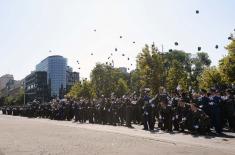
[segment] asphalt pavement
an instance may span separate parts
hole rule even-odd
[[[170,154],[174,155],[183,154],[190,154],[195,155],[202,154],[223,155],[227,154],[230,155],[235,154],[235,134],[227,132],[223,136],[219,137],[214,135],[203,136],[184,133],[167,133],[157,130],[154,132],[143,131],[142,126],[134,125],[133,129],[117,126],[90,124],[85,124],[75,123],[71,121],[59,121],[35,118],[33,119],[15,116],[0,115],[0,155],[42,155],[46,154],[55,155],[124,155],[158,155]]]

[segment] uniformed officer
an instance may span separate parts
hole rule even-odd
[[[222,132],[221,117],[221,107],[220,105],[222,100],[220,96],[219,96],[214,88],[212,88],[210,92],[211,92],[210,101],[209,103],[212,111],[212,123],[215,128],[216,132],[219,134],[223,133]]]
[[[154,127],[152,118],[153,117],[152,114],[150,100],[151,99],[150,96],[149,96],[147,91],[145,91],[143,97],[143,105],[142,110],[143,108],[143,120],[144,130],[153,130],[153,125]]]

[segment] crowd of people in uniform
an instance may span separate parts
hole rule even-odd
[[[133,124],[143,125],[144,130],[154,131],[156,128],[168,132],[177,131],[182,132],[187,131],[192,133],[207,134],[211,132],[212,130],[219,134],[221,134],[225,128],[231,131],[235,132],[235,100],[234,98],[235,94],[233,89],[228,89],[225,91],[219,91],[215,89],[211,89],[208,93],[206,90],[201,90],[200,93],[194,93],[176,92],[169,95],[163,91],[152,98],[147,90],[142,92],[139,96],[134,93],[119,98],[112,95],[110,98],[101,97],[101,98],[91,100],[80,98],[82,99],[77,100],[69,98],[63,99],[54,99],[50,102],[46,103],[41,103],[34,101],[22,106],[7,106],[1,107],[2,114],[17,116],[21,116],[33,118],[46,118],[54,120],[65,120],[83,123],[93,123],[118,126],[116,125],[126,126],[131,128]]]

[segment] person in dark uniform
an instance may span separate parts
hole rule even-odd
[[[125,99],[126,109],[126,126],[130,128],[132,128],[131,121],[132,123],[132,119],[133,105],[131,103],[130,99],[128,98]]]
[[[2,110],[2,114],[6,115],[6,107],[5,106],[1,108]]]
[[[192,102],[190,103],[191,109],[191,117],[190,115],[191,119],[191,126],[189,127],[189,131],[191,131],[193,133],[197,133],[204,134],[209,132],[210,125],[210,121],[208,116],[206,115],[204,111],[199,108],[198,105]]]
[[[179,131],[185,131],[183,130],[188,129],[188,120],[186,119],[189,119],[190,108],[191,108],[186,102],[186,101],[181,98],[180,98],[178,102],[178,105],[176,109],[176,114],[175,116],[177,120],[179,128]]]
[[[89,101],[87,107],[88,117],[89,123],[93,124],[94,122],[94,103]]]
[[[198,105],[210,118],[211,116],[211,109],[209,104],[210,100],[210,99],[207,95],[207,91],[205,89],[201,89],[201,95],[198,99],[198,104],[200,105]]]
[[[149,96],[147,92],[148,91],[145,91],[143,97],[143,104],[144,104],[142,108],[143,110],[143,120],[144,130],[153,130],[152,127],[152,122],[151,117],[152,119],[151,113],[152,115],[151,110],[150,98]]]
[[[209,103],[212,111],[212,123],[215,128],[216,132],[216,133],[221,134],[222,132],[221,111],[221,107],[220,105],[222,100],[220,96],[217,95],[219,94],[217,94],[215,89],[212,88],[210,92],[211,92],[210,101]]]
[[[119,98],[119,103],[120,105],[118,111],[118,112],[120,119],[120,125],[124,125],[124,123],[126,119],[126,106],[125,102],[123,98],[121,98],[120,100]]]
[[[229,127],[232,131],[235,131],[235,100],[234,96],[233,92],[234,93],[231,89],[227,89],[226,92],[226,97],[224,101],[224,109],[225,119],[229,120],[228,121]]]
[[[74,119],[75,122],[79,121],[79,103],[78,102],[74,102],[73,107],[74,114],[75,116],[75,121]]]

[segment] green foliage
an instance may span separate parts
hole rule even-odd
[[[187,80],[188,81],[186,72],[184,71],[183,67],[178,61],[174,60],[172,64],[172,66],[169,70],[167,78],[167,89],[170,93],[171,92],[175,91],[178,85],[185,91],[189,90],[188,89],[188,84]]]
[[[77,82],[79,83],[77,83],[71,87],[70,91],[68,92],[67,96],[77,99],[79,96],[79,95],[81,88],[81,83]]]
[[[86,81],[83,81],[79,94],[79,97],[84,97],[82,98],[90,99],[90,100],[94,98],[96,95],[93,87],[90,81],[84,80]]]
[[[130,88],[132,92],[136,92],[137,94],[141,93],[139,92],[141,88],[140,78],[140,74],[139,70],[135,69],[137,70],[132,71],[130,74],[131,81],[130,86]]]
[[[178,50],[174,50],[169,52],[159,52],[157,48],[153,43],[150,48],[147,44],[138,55],[137,58],[137,68],[129,74],[124,74],[118,69],[108,65],[98,63],[92,71],[91,74],[91,81],[86,81],[81,84],[76,84],[69,93],[70,96],[92,98],[95,96],[100,97],[103,95],[108,98],[113,93],[119,97],[129,92],[130,91],[139,93],[142,88],[150,88],[152,94],[156,94],[161,86],[165,87],[170,92],[174,91],[179,85],[182,91],[188,91],[190,88],[196,91],[200,88],[204,88],[208,89],[215,86],[219,87],[228,84],[235,83],[235,41],[233,40],[226,48],[229,52],[228,56],[224,57],[220,62],[219,69],[212,67],[210,68],[211,61],[207,53],[203,52],[199,52],[194,56],[190,53]]]
[[[115,94],[117,97],[121,97],[125,94],[129,92],[129,89],[126,81],[121,78],[118,80],[118,81],[117,85],[115,89]]]
[[[81,83],[79,82],[74,85],[71,89],[67,95],[67,96],[77,99],[82,97],[83,98],[89,99],[93,99],[96,95],[93,87],[90,81],[85,80]]]
[[[222,75],[219,70],[215,67],[209,67],[211,68],[206,68],[203,72],[200,78],[200,80],[199,84],[200,88],[207,89],[207,90],[212,87],[223,87],[225,85],[225,81],[223,79]]]
[[[5,97],[4,103],[7,105],[13,105],[14,101],[14,97],[12,96],[9,96]]]
[[[195,64],[198,65],[199,65],[203,67],[209,67],[211,63],[211,59],[210,61],[208,53],[202,52],[198,52],[197,55]]]
[[[116,92],[116,87],[121,83],[118,83],[120,79],[125,80],[125,81],[127,84],[128,76],[123,73],[118,69],[108,65],[102,64],[96,64],[95,68],[92,70],[91,77],[91,82],[94,88],[94,90],[96,93],[97,97],[101,97],[103,95],[106,97],[110,97],[111,94]]]
[[[197,78],[201,75],[204,68],[210,66],[211,62],[209,58],[208,54],[203,52],[197,53],[196,57],[192,57],[192,55],[183,51],[177,50],[162,53],[158,51],[154,44],[150,48],[147,44],[145,47],[137,57],[137,67],[140,84],[141,88],[147,87],[151,89],[153,93],[157,93],[160,86],[162,86],[168,89],[168,91],[174,91],[179,84],[184,91],[188,91],[189,86],[192,86],[192,89],[197,90],[199,89],[198,82]],[[137,83],[135,80],[135,84]]]
[[[199,52],[197,53],[195,58],[191,58],[191,63],[192,67],[191,65],[190,79],[190,83],[193,89],[197,91],[199,90],[199,82],[198,80],[200,77],[205,68],[210,66],[211,62],[211,60],[209,58],[208,54],[204,52]]]
[[[138,73],[140,77],[140,82],[141,88],[149,88],[151,89],[153,94],[157,93],[159,88],[161,84],[161,79],[163,71],[162,61],[161,56],[154,44],[153,44],[151,48],[151,50],[147,44],[145,47],[146,48],[143,48],[141,53],[137,56],[137,67]]]
[[[4,99],[4,104],[9,105],[20,105],[24,104],[24,91],[22,87],[17,94],[18,95],[14,96],[9,95],[11,96],[6,96]]]
[[[228,54],[227,56],[220,60],[219,68],[223,75],[225,79],[227,84],[235,83],[235,40],[234,40],[225,48],[228,50]]]
[[[25,89],[21,88],[18,94],[19,95],[17,95],[15,100],[17,105],[21,105],[24,104],[24,90]]]

